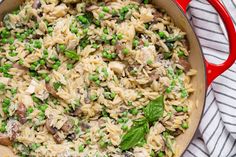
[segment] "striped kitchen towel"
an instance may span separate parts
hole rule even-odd
[[[216,79],[208,89],[207,94],[206,104],[201,122],[196,136],[185,153],[183,157],[236,157],[236,62],[232,67]],[[217,13],[209,3],[205,0],[193,0],[190,4],[188,10],[188,16],[193,26],[203,48],[204,54],[207,60],[213,63],[221,63],[227,58],[228,54],[228,39],[222,23]],[[232,18],[236,21],[236,0],[222,0],[221,2],[223,3],[230,13]]]

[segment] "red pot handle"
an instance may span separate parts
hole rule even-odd
[[[229,14],[219,0],[208,0],[209,3],[214,7],[221,17],[224,23],[227,30],[228,35],[229,39],[230,52],[229,56],[225,62],[221,64],[217,65],[209,62],[205,60],[206,67],[207,73],[207,81],[208,85],[210,85],[212,81],[216,78],[233,65],[236,59],[236,33],[234,25],[232,20]],[[183,11],[186,12],[187,7],[191,0],[175,0],[176,2]]]

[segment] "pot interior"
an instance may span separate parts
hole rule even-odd
[[[177,152],[176,156],[180,156],[185,150],[187,148],[193,137],[200,121],[205,101],[206,85],[206,79],[205,72],[204,59],[202,55],[202,51],[198,40],[190,24],[184,14],[175,3],[173,0],[152,0],[153,4],[161,8],[165,9],[172,18],[177,26],[183,30],[187,33],[187,37],[190,44],[190,50],[191,52],[189,60],[193,68],[198,71],[197,75],[192,79],[192,83],[195,90],[194,94],[191,95],[190,98],[195,104],[192,110],[189,127],[184,134],[180,135],[177,139],[177,148],[178,152]],[[23,0],[6,0],[2,3],[0,3],[0,21],[3,18],[4,14],[18,7]],[[6,147],[0,146],[0,157],[7,155],[12,157],[14,156],[10,150]]]

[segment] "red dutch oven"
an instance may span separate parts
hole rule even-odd
[[[236,58],[236,34],[233,22],[229,14],[219,0],[208,0],[209,3],[214,7],[221,17],[224,23],[228,33],[229,43],[230,46],[228,59],[224,63],[217,65],[206,61],[203,55],[201,47],[196,35],[190,23],[185,15],[187,7],[191,0],[152,0],[152,3],[156,6],[165,9],[172,18],[177,26],[187,33],[187,37],[190,45],[190,52],[189,60],[192,67],[198,71],[197,75],[192,79],[192,83],[195,90],[194,94],[191,95],[190,98],[196,104],[193,108],[190,116],[190,120],[189,129],[183,134],[177,137],[177,152],[174,156],[181,156],[187,148],[192,140],[200,122],[205,103],[206,91],[207,88],[215,78],[221,74],[229,68],[235,62]],[[24,0],[4,0],[0,5],[0,19],[8,12],[20,5]],[[14,156],[11,149],[1,146],[0,147],[0,157],[5,155]]]

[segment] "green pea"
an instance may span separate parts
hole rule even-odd
[[[118,13],[114,8],[111,13],[113,15],[111,16],[116,16]]]
[[[35,48],[40,48],[38,49],[42,48],[42,44],[41,41],[37,40],[35,40],[34,45]]]
[[[149,2],[149,0],[144,0],[143,2],[144,4],[148,4]]]
[[[9,98],[5,98],[2,103],[3,103],[3,106],[9,106],[11,101]]]
[[[73,26],[73,27],[70,28],[71,32],[76,34],[77,32],[78,34],[78,29],[77,28]]]
[[[122,51],[124,55],[127,55],[129,53],[129,49],[128,48],[124,48],[126,49],[122,49],[124,50]]]
[[[133,46],[136,47],[138,46],[139,42],[138,40],[133,40]]]
[[[123,35],[119,33],[118,35],[117,33],[117,37],[119,40],[123,39]]]
[[[184,113],[188,112],[188,107],[186,106],[183,107],[183,112],[186,112]]]
[[[1,83],[0,84],[0,91],[4,91],[5,89],[5,84]]]
[[[29,107],[26,112],[27,114],[28,115],[34,111],[33,107]]]
[[[100,80],[96,80],[95,83],[96,85],[100,85],[101,81]]]
[[[39,145],[41,144],[35,143],[34,143],[31,145],[31,149],[34,151],[41,146]]]
[[[183,110],[182,106],[178,106],[174,109],[178,112],[182,112]]]
[[[73,64],[67,64],[67,69],[69,70],[73,69]]]
[[[120,118],[118,119],[117,120],[118,123],[123,123],[125,121],[121,118]]]
[[[164,152],[160,151],[157,153],[157,157],[164,157],[165,156]]]
[[[14,95],[17,93],[17,88],[12,88],[11,90],[11,94]]]
[[[44,105],[40,105],[39,108],[40,111],[45,112],[48,107],[48,105],[46,104],[42,104]]]
[[[137,115],[138,113],[138,109],[134,108],[130,110],[130,113],[134,115]]]
[[[49,34],[53,32],[53,28],[52,27],[48,27],[47,30]]]
[[[54,70],[58,70],[59,66],[60,65],[54,64],[53,63],[52,67]]]
[[[0,41],[4,44],[5,44],[9,41],[5,38],[4,38]]]
[[[95,81],[99,80],[99,76],[95,74],[94,75],[90,75],[89,78],[89,80],[94,81]]]
[[[154,62],[152,60],[148,60],[147,63],[147,65],[150,65]]]
[[[45,65],[46,64],[45,60],[41,59],[40,61],[40,65]]]
[[[8,39],[8,43],[12,45],[13,44],[15,39],[11,37],[11,38]]]
[[[31,70],[35,70],[37,66],[35,64],[31,64],[30,68]]]
[[[100,139],[99,144],[100,148],[104,149],[105,148],[107,147],[107,143],[105,141],[101,140]]]
[[[155,157],[155,152],[152,150],[150,154],[150,157]]]
[[[127,117],[128,116],[128,112],[126,111],[122,113],[123,118],[124,117]]]
[[[105,15],[102,11],[100,14],[99,12],[99,18],[102,19],[106,16]]]
[[[181,92],[181,96],[182,98],[186,98],[188,95],[188,93],[186,89],[182,89]]]
[[[80,16],[77,16],[77,20],[81,22],[83,24],[87,24],[89,22],[87,18],[82,15],[78,15]]]
[[[9,107],[2,107],[3,112],[6,114],[8,114],[9,113],[8,108]]]
[[[112,39],[111,42],[112,45],[116,45],[117,41],[116,39]]]
[[[50,82],[50,78],[51,77],[47,76],[46,75],[45,80],[47,83]]]
[[[124,131],[127,131],[128,130],[128,126],[126,125],[122,125],[121,129]]]
[[[181,51],[178,51],[178,56],[181,57],[185,55],[183,51],[179,50]]]
[[[187,122],[184,121],[181,125],[182,128],[184,129],[188,129],[188,127],[189,127]]]
[[[78,152],[83,152],[84,150],[85,149],[83,144],[80,145],[78,150],[80,151]]]
[[[90,98],[91,101],[95,101],[99,98],[98,97],[95,93],[94,95],[91,95]]]
[[[171,93],[172,89],[173,88],[169,87],[166,89],[166,93]]]
[[[2,133],[6,132],[6,128],[7,124],[6,122],[2,122],[1,124],[0,131]]]
[[[110,11],[108,7],[106,6],[104,6],[102,10],[103,10],[103,11],[108,13]]]
[[[53,85],[54,89],[57,90],[61,87],[62,87],[63,84],[60,82],[54,82]]]
[[[166,36],[164,32],[159,32],[158,34],[160,38],[165,38]]]
[[[109,32],[107,28],[104,28],[103,31],[103,33],[108,34]]]

